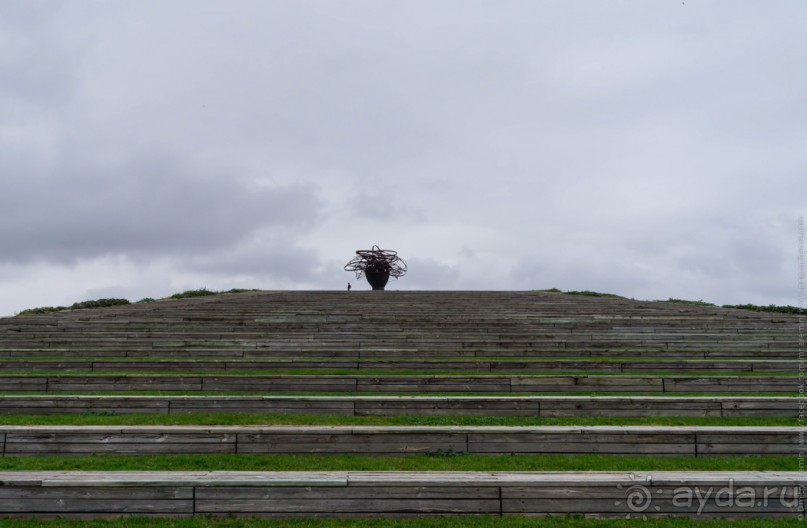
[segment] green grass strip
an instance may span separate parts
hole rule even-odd
[[[625,426],[629,425],[656,426],[795,426],[800,425],[797,417],[730,417],[720,418],[698,417],[506,417],[468,416],[351,416],[287,414],[207,413],[169,415],[149,414],[116,415],[106,412],[79,414],[45,415],[3,415],[1,424],[11,426],[40,425],[122,425],[166,425],[324,425],[409,426]]]
[[[543,471],[559,472],[569,471],[799,471],[799,461],[797,456],[681,457],[677,456],[636,456],[589,454],[561,455],[479,455],[439,451],[432,454],[398,456],[342,455],[260,455],[244,454],[95,456],[28,456],[0,458],[0,470],[5,471],[416,471],[420,472],[439,471],[530,472]]]
[[[561,398],[567,396],[600,396],[617,397],[621,396],[634,397],[649,396],[678,398],[683,397],[707,397],[716,398],[749,396],[754,397],[783,397],[798,398],[799,392],[631,392],[501,392],[389,392],[353,391],[349,392],[321,391],[264,391],[260,390],[246,391],[198,391],[188,390],[182,391],[160,390],[144,391],[108,390],[106,391],[0,391],[0,396],[49,396],[53,397],[68,396],[115,396],[119,397],[132,396],[216,396],[220,397],[231,396],[308,396],[325,397],[329,396],[360,397],[370,396],[393,397],[399,396],[410,397],[455,397],[468,396],[491,397],[514,397],[547,396]]]
[[[327,376],[380,377],[417,376],[486,377],[556,377],[565,376],[588,377],[627,377],[702,378],[752,377],[783,377],[798,378],[798,370],[795,366],[787,371],[780,370],[774,371],[694,371],[678,372],[674,370],[664,371],[627,371],[599,370],[540,371],[474,370],[469,371],[457,370],[410,370],[328,369],[291,369],[249,370],[226,369],[216,370],[193,370],[165,365],[159,370],[91,370],[87,368],[72,368],[66,367],[61,370],[14,370],[0,371],[1,376],[27,377],[46,376],[181,376],[190,377],[213,376]]]
[[[216,518],[204,516],[196,518],[175,519],[136,517],[111,520],[0,520],[2,528],[270,528],[466,528],[470,526],[477,528],[589,528],[594,526],[604,528],[717,528],[726,526],[728,521],[721,519],[699,519],[677,518],[653,519],[586,519],[580,516],[554,516],[545,518],[480,516],[476,517],[424,517],[405,519],[386,518],[376,519],[269,519],[247,518]],[[804,527],[804,521],[796,518],[786,519],[758,518],[754,519],[731,520],[731,526],[738,528],[789,528]]]

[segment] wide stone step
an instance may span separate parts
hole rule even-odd
[[[713,517],[799,517],[799,486],[804,486],[804,475],[798,472],[570,472],[562,473],[404,472],[56,472],[0,472],[0,516],[91,517],[132,515],[183,516],[220,515],[277,517],[284,516],[316,516],[329,517],[439,515],[545,515],[582,514],[607,517],[653,517],[684,516],[696,518]]]
[[[689,350],[693,349],[714,350],[734,349],[739,350],[779,351],[798,350],[798,338],[789,336],[778,338],[737,337],[733,338],[693,338],[661,336],[655,339],[606,336],[596,339],[565,336],[527,336],[515,338],[502,336],[490,336],[483,338],[472,338],[466,334],[457,337],[420,335],[402,336],[328,336],[314,331],[299,335],[263,336],[253,339],[224,336],[216,338],[185,337],[176,335],[145,339],[132,336],[92,338],[82,335],[34,340],[20,339],[0,339],[0,350],[14,350],[63,349],[67,350],[94,349],[125,349],[146,350],[160,348],[282,349],[292,350],[297,349],[319,350],[338,349],[393,349],[400,348],[428,350],[485,349],[494,349],[503,347],[530,350],[545,350],[560,349],[602,351],[610,349],[619,350]]]
[[[385,360],[363,359],[355,360],[332,358],[326,360],[286,358],[271,360],[134,360],[113,360],[95,359],[73,360],[0,360],[0,371],[53,371],[122,372],[179,372],[198,371],[205,372],[228,371],[315,370],[418,371],[446,371],[492,373],[523,372],[542,373],[551,372],[614,373],[665,373],[712,372],[717,373],[762,372],[798,373],[799,360],[684,360],[652,361],[556,360],[527,359],[523,360],[467,360],[453,359],[431,360]]]
[[[0,358],[15,360],[24,359],[104,359],[121,358],[162,360],[182,358],[269,359],[322,359],[326,358],[359,359],[410,359],[414,357],[429,359],[442,358],[528,358],[591,359],[606,357],[610,358],[655,360],[692,359],[755,359],[791,360],[798,355],[797,351],[778,349],[774,350],[725,346],[716,350],[702,347],[687,349],[644,348],[640,349],[606,348],[597,350],[587,349],[570,349],[563,347],[538,348],[534,347],[522,348],[500,347],[491,348],[411,347],[396,346],[374,347],[307,347],[287,345],[263,348],[206,346],[202,347],[184,347],[177,345],[162,347],[138,348],[132,344],[128,346],[93,348],[21,348],[0,350]]]
[[[3,456],[85,455],[206,454],[346,454],[401,455],[445,452],[476,454],[604,454],[612,455],[699,456],[798,455],[801,448],[798,438],[807,432],[806,427],[707,427],[607,426],[502,427],[492,426],[465,427],[407,426],[267,426],[263,427],[221,426],[0,426],[0,444]]]
[[[182,396],[176,395],[150,396],[73,395],[67,396],[30,395],[26,396],[0,396],[0,414],[11,415],[106,414],[156,414],[223,413],[339,415],[345,416],[476,416],[565,417],[577,416],[622,417],[792,417],[798,416],[799,400],[795,397],[732,397],[582,396],[553,397],[549,396],[502,396],[494,397],[472,396],[395,396]]]
[[[50,392],[137,391],[273,392],[391,392],[395,393],[430,392],[450,393],[455,392],[505,393],[556,392],[646,392],[669,393],[704,392],[778,392],[797,393],[801,387],[797,376],[630,376],[606,375],[466,376],[447,376],[425,375],[416,376],[260,375],[195,376],[191,375],[133,375],[104,375],[0,376],[0,392]]]

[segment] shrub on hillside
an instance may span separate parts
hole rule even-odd
[[[199,289],[193,290],[189,290],[171,295],[169,298],[174,299],[180,299],[187,298],[208,296],[213,295],[217,295],[217,292],[211,291],[204,287]]]
[[[105,299],[92,300],[77,302],[69,306],[58,306],[54,307],[50,306],[26,309],[18,313],[17,316],[32,315],[38,315],[59,312],[67,310],[97,308],[132,304],[126,299],[104,298]],[[218,292],[209,290],[204,287],[196,290],[189,290],[171,295],[169,299],[178,299],[216,295],[225,294],[251,292],[261,290],[255,289],[240,289],[236,288],[226,291]],[[146,297],[136,302],[136,304],[155,302],[156,300],[150,297]]]
[[[23,310],[17,314],[18,316],[31,315],[38,315],[58,312],[75,309],[98,308],[131,304],[127,299],[103,298],[105,299],[92,300],[74,303],[74,304],[68,307],[63,306],[51,307],[39,307]]]
[[[807,315],[807,309],[788,305],[784,306],[770,305],[766,306],[762,306],[750,304],[745,304],[741,305],[723,305],[723,308],[729,308],[740,309],[764,312],[786,313],[791,314]]]
[[[608,293],[603,293],[585,290],[583,291],[565,291],[566,294],[586,296],[600,297],[623,298],[622,296],[614,294]]]
[[[101,308],[103,307],[127,305],[131,302],[126,299],[106,298],[95,300],[90,300],[82,302],[77,302],[70,306],[70,309]]]
[[[171,295],[169,298],[174,299],[178,299],[207,296],[225,294],[250,292],[255,291],[261,291],[256,289],[240,289],[236,288],[226,291],[217,291],[209,290],[204,287],[196,290],[189,290]]]
[[[696,301],[680,299],[673,298],[669,298],[666,302],[670,302],[686,304],[704,306],[715,306],[715,304],[711,303],[701,300]]]
[[[52,307],[48,306],[49,307],[39,307],[28,309],[23,310],[17,314],[18,316],[29,315],[38,315],[57,312],[69,309],[63,306]]]

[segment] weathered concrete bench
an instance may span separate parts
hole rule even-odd
[[[799,472],[628,472],[512,473],[440,472],[419,473],[389,472],[0,472],[0,517],[91,517],[136,515],[163,516],[225,515],[279,517],[316,515],[334,517],[436,515],[559,515],[571,513],[597,517],[630,516],[752,517],[757,516],[795,517],[800,514],[799,487],[805,484]]]
[[[584,454],[678,456],[796,455],[804,449],[798,438],[807,432],[807,428],[791,427],[717,427],[599,426],[504,427],[488,426],[467,427],[419,426],[271,426],[259,427],[237,426],[0,426],[0,445],[3,456],[84,454],[89,455],[221,454],[357,454],[382,455],[448,452],[476,454]]]
[[[220,412],[262,414],[306,414],[350,416],[500,416],[545,417],[591,416],[614,417],[797,417],[799,412],[799,400],[795,397],[668,397],[646,396],[509,396],[495,397],[473,396],[168,396],[30,395],[26,396],[0,396],[0,414],[24,414],[41,415],[98,413],[107,414],[165,414],[214,413]]]
[[[63,347],[45,348],[31,348],[17,347],[0,349],[0,358],[12,360],[27,359],[116,359],[129,358],[158,360],[184,358],[209,359],[252,359],[261,360],[297,358],[306,360],[338,358],[345,359],[410,359],[414,357],[425,359],[446,358],[458,359],[491,358],[562,358],[570,360],[603,357],[626,359],[659,360],[713,360],[753,359],[790,360],[798,355],[798,350],[782,348],[762,350],[757,347],[727,344],[720,347],[701,345],[694,347],[664,348],[638,347],[629,349],[621,348],[556,348],[529,346],[498,347],[463,347],[459,344],[442,343],[440,347],[387,347],[359,348],[349,342],[344,346],[310,346],[280,346],[274,343],[271,348],[251,348],[242,344],[229,346],[220,342],[212,341],[204,344],[194,345],[173,344],[159,348],[147,342],[147,348],[138,348],[136,343],[128,342],[117,347],[106,345],[94,348]]]
[[[46,393],[104,391],[180,391],[233,392],[339,392],[442,393],[463,392],[496,393],[635,392],[666,393],[699,392],[743,392],[747,393],[766,392],[798,393],[800,380],[795,376],[669,376],[609,375],[481,375],[477,376],[431,375],[403,376],[392,373],[388,376],[344,375],[154,375],[142,374],[110,375],[88,375],[67,373],[60,375],[0,375],[0,392],[41,392]]]
[[[205,372],[295,370],[378,371],[410,371],[433,372],[448,371],[480,373],[549,373],[553,372],[570,373],[700,373],[728,374],[741,372],[752,373],[798,373],[799,360],[675,360],[641,361],[602,361],[594,359],[568,359],[470,360],[454,359],[432,360],[380,360],[366,359],[354,360],[338,358],[322,359],[281,358],[270,360],[229,359],[219,360],[209,358],[201,360],[177,359],[155,360],[96,359],[28,360],[0,360],[0,371],[33,372],[51,371],[96,372]]]

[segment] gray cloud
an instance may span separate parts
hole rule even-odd
[[[269,279],[278,282],[316,282],[320,260],[316,250],[297,247],[292,237],[259,237],[235,247],[232,251],[216,255],[201,255],[191,259],[187,262],[189,270],[228,275],[245,275],[253,278],[257,284]]]
[[[18,110],[34,111],[42,105],[52,105],[64,103],[74,95],[73,89],[78,75],[75,67],[77,58],[81,51],[81,41],[64,41],[58,27],[59,12],[62,2],[34,1],[21,3],[5,2],[0,6],[0,46],[5,50],[0,56],[0,109],[6,117],[13,117]]]
[[[436,290],[450,290],[457,289],[462,278],[457,267],[444,264],[439,261],[428,258],[413,258],[408,260],[409,274],[400,280],[401,282],[406,281],[407,289]]]
[[[293,186],[257,187],[232,175],[217,173],[207,169],[195,170],[165,156],[149,156],[119,164],[98,165],[70,160],[64,164],[56,164],[48,173],[6,176],[0,183],[0,207],[3,211],[3,221],[0,225],[0,244],[4,249],[1,260],[16,263],[39,259],[57,262],[67,262],[109,254],[126,254],[134,256],[166,255],[215,251],[233,247],[256,230],[267,228],[303,233],[318,217],[315,189]]]
[[[804,214],[807,126],[804,2],[795,0],[763,4],[744,0],[642,2],[425,1],[389,2],[364,0],[295,2],[185,0],[105,4],[66,0],[60,3],[31,1],[0,4],[0,271],[0,292],[15,292],[0,302],[6,312],[28,305],[16,283],[25,267],[63,297],[113,291],[143,296],[168,288],[209,287],[330,288],[350,278],[340,267],[356,250],[377,243],[400,251],[411,270],[394,288],[532,289],[550,287],[603,290],[639,298],[691,297],[720,302],[795,303],[795,218]]]

